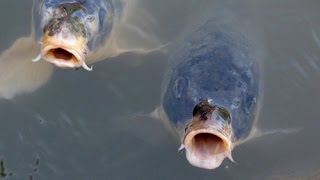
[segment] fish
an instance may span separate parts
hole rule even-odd
[[[41,44],[41,53],[35,58],[32,60],[35,62],[43,59],[50,63],[62,68],[77,68],[82,67],[86,70],[91,71],[92,67],[87,66],[85,59],[91,56],[96,51],[97,47],[104,46],[104,43],[108,43],[108,39],[112,37],[113,29],[117,24],[124,8],[125,8],[125,0],[117,0],[113,1],[109,0],[91,0],[87,1],[81,0],[76,1],[64,0],[36,0],[34,4],[32,15],[33,15],[33,26],[35,39]]]
[[[168,66],[162,82],[162,90],[160,111],[161,119],[165,119],[166,126],[171,128],[174,133],[181,139],[181,146],[178,151],[185,151],[188,162],[195,167],[206,169],[214,169],[219,167],[226,158],[234,161],[232,157],[232,150],[247,139],[253,131],[257,121],[263,95],[261,87],[261,74],[259,62],[252,46],[250,42],[242,32],[235,29],[227,23],[220,21],[215,17],[206,21],[190,33],[185,35],[174,50],[169,53]]]
[[[147,28],[149,23],[146,19],[151,18],[150,13],[144,13],[148,16],[145,20],[142,15],[145,10],[139,7],[139,0],[133,0],[129,1],[125,0],[33,0],[31,30],[30,36],[17,38],[11,46],[0,54],[0,98],[10,99],[19,94],[29,93],[34,91],[46,83],[50,78],[54,71],[54,67],[65,69],[77,69],[82,68],[88,71],[92,71],[94,67],[89,65],[101,60],[108,59],[124,53],[130,52],[143,54],[159,50],[160,42],[153,39],[156,43],[151,44],[145,37],[151,37],[152,33],[147,32],[143,29],[139,29],[139,22],[131,19],[133,12],[140,16],[139,21],[142,21]],[[135,32],[139,30],[139,34]]]

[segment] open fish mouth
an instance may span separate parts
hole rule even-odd
[[[187,134],[184,139],[184,147],[186,150],[186,156],[188,161],[193,165],[197,167],[208,169],[214,169],[220,166],[223,161],[226,157],[233,161],[231,155],[232,145],[229,139],[228,139],[222,134],[215,130],[211,129],[204,128],[192,131]]]
[[[233,161],[231,153],[233,147],[232,140],[232,132],[230,115],[228,114],[227,110],[222,107],[212,105],[207,101],[202,101],[194,107],[192,120],[186,126],[184,135],[182,139],[182,144],[181,148],[185,148],[187,160],[194,166],[206,169],[214,169],[220,166],[224,159],[228,158]]]
[[[75,38],[69,39],[64,39],[60,37],[56,37],[44,36],[42,44],[42,48],[41,53],[37,58],[33,59],[34,62],[38,61],[42,58],[48,62],[49,62],[59,67],[64,68],[76,68],[83,67],[85,70],[92,71],[92,66],[90,67],[89,68],[85,62],[86,51],[85,44],[83,40],[79,40]]]
[[[64,47],[55,46],[49,45],[43,49],[43,55],[45,60],[56,65],[60,67],[70,68],[74,68],[82,66],[80,62],[83,61],[80,53],[73,49],[68,48]]]

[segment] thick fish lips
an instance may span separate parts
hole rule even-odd
[[[59,67],[66,68],[75,68],[82,67],[87,70],[89,71],[93,70],[87,66],[85,62],[85,45],[84,40],[80,38],[73,37],[66,39],[64,39],[58,35],[52,37],[48,36],[44,36],[43,40],[42,51],[42,57],[47,61],[54,64]]]
[[[224,159],[227,157],[232,161],[233,161],[231,153],[233,147],[232,142],[232,137],[231,118],[229,114],[224,108],[217,106],[212,105],[207,101],[202,101],[196,105],[193,110],[193,117],[190,123],[186,126],[184,135],[182,141],[182,148],[186,148],[186,156],[189,162],[193,165],[197,167],[208,169],[214,169],[220,166]]]

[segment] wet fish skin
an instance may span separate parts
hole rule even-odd
[[[110,34],[111,31],[122,12],[125,5],[125,0],[34,0],[33,4],[32,15],[33,23],[32,25],[35,32],[35,36],[36,40],[40,41],[43,35],[44,35],[44,31],[49,30],[52,35],[61,28],[61,24],[66,23],[69,25],[72,32],[79,33],[79,36],[86,37],[88,38],[88,46],[90,50],[91,50],[101,45],[102,41],[106,39]]]

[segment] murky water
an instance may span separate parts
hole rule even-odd
[[[284,131],[275,134],[254,139],[239,146],[232,152],[237,164],[226,160],[220,168],[211,171],[199,169],[189,165],[184,155],[176,152],[180,142],[168,133],[160,120],[145,116],[160,104],[161,84],[167,61],[167,53],[155,52],[143,55],[131,53],[123,54],[118,57],[96,63],[93,72],[56,69],[50,80],[35,92],[17,96],[12,99],[0,99],[0,179],[78,179],[198,179],[320,179],[320,147],[318,140],[320,125],[319,121],[320,113],[319,83],[320,71],[320,2],[315,0],[301,1],[297,0],[247,1],[191,1],[174,0],[152,1],[142,0],[143,7],[149,11],[154,19],[153,30],[162,43],[173,43],[189,32],[188,28],[196,26],[197,20],[207,16],[221,18],[230,13],[236,15],[235,27],[248,29],[248,34],[260,50],[264,76],[264,99],[258,125],[264,131],[279,129],[298,129],[293,132]],[[3,0],[0,9],[0,50],[4,52],[19,36],[27,36],[30,32],[30,15],[32,0]],[[220,13],[220,9],[227,10]]]

